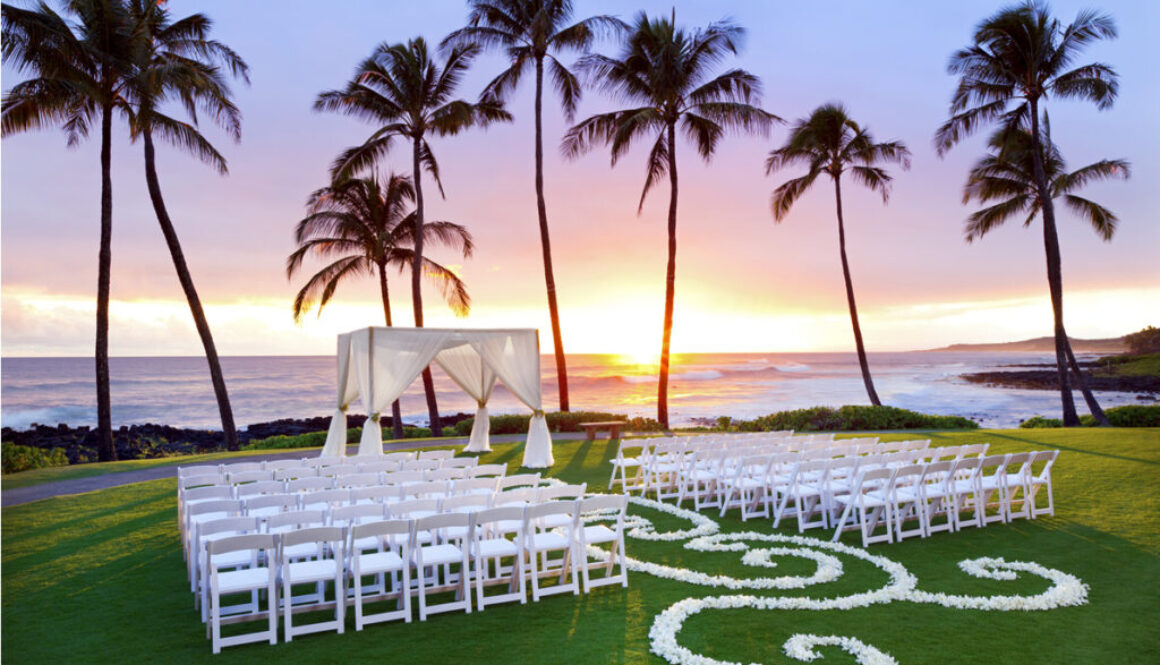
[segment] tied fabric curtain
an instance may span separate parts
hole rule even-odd
[[[399,397],[431,361],[442,347],[450,334],[446,331],[424,329],[380,331],[376,336],[376,329],[369,328],[351,333],[351,361],[355,367],[359,394],[368,418],[364,425],[357,457],[376,457],[382,455],[382,436],[379,418],[382,410]]]
[[[339,335],[337,343],[337,402],[336,409],[332,417],[325,444],[320,457],[339,458],[345,457],[347,433],[346,416],[346,410],[351,402],[360,395],[357,381],[350,371],[350,364],[351,342],[349,333]]]
[[[468,445],[463,449],[467,452],[490,452],[489,429],[489,414],[486,406],[495,384],[497,376],[478,351],[465,340],[458,344],[446,347],[436,355],[435,362],[469,395],[476,400],[478,405]]]
[[[516,397],[533,410],[522,465],[529,468],[548,468],[554,463],[551,447],[551,439],[542,407],[542,398],[540,384],[540,361],[538,336],[535,330],[526,330],[491,334],[472,343],[479,354]]]

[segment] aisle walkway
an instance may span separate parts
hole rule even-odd
[[[6,507],[57,496],[77,494],[145,481],[175,477],[177,464],[81,478],[70,479],[2,491],[2,504]],[[468,440],[466,436],[433,440],[411,440],[384,442],[383,447],[385,451],[431,447],[465,446]],[[318,454],[317,449],[258,453],[244,458],[248,460],[294,459]],[[512,443],[525,441],[527,435],[492,435],[491,443]],[[579,440],[584,438],[584,433],[552,433],[553,441]],[[348,445],[347,454],[354,455],[357,451],[357,444]]]

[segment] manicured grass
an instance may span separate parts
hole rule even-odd
[[[1152,353],[1132,356],[1112,356],[1099,359],[1100,366],[1094,369],[1093,373],[1098,376],[1160,376],[1160,353]]]
[[[956,567],[959,560],[984,556],[1031,561],[1077,576],[1091,587],[1088,605],[1037,612],[984,612],[899,601],[846,611],[707,610],[689,619],[678,637],[682,645],[713,658],[742,662],[789,663],[780,646],[794,633],[851,636],[889,653],[900,663],[1160,663],[1160,620],[1156,613],[1160,587],[1160,429],[1085,429],[883,434],[889,440],[930,436],[937,446],[989,441],[996,452],[1057,448],[1063,451],[1055,469],[1057,516],[869,548],[909,568],[922,590],[974,595],[1036,594],[1048,588],[1048,581],[1027,574],[1008,582],[969,578]],[[12,662],[210,662],[210,647],[188,591],[175,522],[175,483],[170,478],[2,509],[2,655]],[[378,660],[391,663],[661,663],[649,650],[648,632],[656,615],[681,599],[729,592],[632,573],[629,588],[607,587],[586,595],[549,597],[537,604],[492,606],[483,613],[438,615],[423,623],[375,625],[361,632],[307,636],[273,646],[262,644],[226,649],[213,663],[345,663]],[[775,571],[741,565],[737,552],[705,553],[682,549],[683,544],[629,540],[629,554],[639,559],[738,577],[809,574],[815,564],[798,558],[780,557]],[[552,476],[601,488],[614,450],[606,442],[558,442]],[[841,554],[846,573],[838,581],[797,591],[749,591],[757,595],[833,597],[879,588],[887,578],[878,568]],[[734,513],[720,521],[723,531],[772,531],[766,520],[739,521]],[[484,460],[518,464],[523,445],[499,445]],[[689,526],[677,518],[633,507],[663,530]],[[853,663],[850,656],[828,647],[820,649],[827,662]],[[793,521],[779,532],[796,533]],[[852,532],[842,542],[859,545]]]

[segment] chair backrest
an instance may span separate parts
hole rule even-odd
[[[413,524],[413,533],[426,532],[431,534],[433,544],[450,540],[459,540],[470,536],[473,519],[469,513],[440,513],[416,519]]]
[[[415,459],[415,451],[396,451],[398,452],[385,453],[380,459],[383,461],[388,461],[401,463],[407,461]]]
[[[380,474],[376,472],[368,472],[364,473],[357,473],[340,476],[336,478],[336,483],[338,487],[345,487],[349,488],[362,487],[367,487],[380,485],[382,479]]]
[[[524,515],[526,510],[524,506],[509,505],[479,511],[474,513],[475,534],[477,538],[481,538],[500,533],[522,533],[524,526]]]
[[[1031,456],[1030,452],[1011,454],[1007,460],[1007,466],[1006,471],[1008,475],[1013,474],[1022,475],[1029,478]]]
[[[563,499],[577,499],[583,497],[586,491],[586,483],[576,485],[563,485],[544,487],[538,489],[536,500],[538,502],[544,502]]]
[[[895,473],[895,469],[891,467],[878,467],[864,470],[860,472],[855,484],[852,494],[856,496],[861,496],[865,488],[874,486],[880,483],[884,486],[888,485],[892,480]]]
[[[447,495],[450,483],[447,481],[428,481],[404,486],[401,490],[400,495],[403,499],[414,498],[418,499],[427,498],[440,498]]]
[[[274,480],[282,480],[282,481],[313,477],[317,477],[317,468],[313,467],[299,465],[297,466],[289,467],[277,469],[273,471],[273,476]]]
[[[451,489],[452,495],[470,493],[481,493],[490,494],[498,491],[498,486],[499,482],[497,478],[480,477],[482,478],[471,478],[454,480]]]
[[[1030,460],[1030,476],[1036,479],[1046,479],[1050,474],[1050,470],[1058,456],[1059,450],[1052,450],[1050,451],[1038,451],[1033,453]],[[1037,472],[1035,467],[1041,464],[1042,464]]]
[[[353,524],[359,524],[371,521],[379,521],[384,519],[386,514],[382,504],[373,503],[342,506],[333,508],[330,513],[330,521],[332,526],[349,526]]]
[[[352,545],[362,539],[373,537],[388,540],[393,543],[406,543],[406,538],[391,538],[391,536],[404,536],[409,535],[412,525],[410,520],[382,520],[352,525],[350,531]]]
[[[177,467],[177,472],[178,478],[186,478],[210,475],[217,476],[221,476],[221,466],[217,464],[211,465],[183,466]]]
[[[335,558],[340,558],[345,538],[343,527],[327,526],[319,526],[289,531],[281,534],[280,543],[283,548],[305,543],[326,543],[330,546]]]
[[[235,499],[216,499],[199,502],[186,508],[186,515],[190,517],[209,514],[222,513],[222,516],[239,515],[242,509],[242,502]]]
[[[454,450],[440,449],[438,450],[422,450],[418,452],[418,460],[444,460],[452,458],[456,455]]]
[[[499,487],[501,491],[513,488],[526,487],[537,487],[542,476],[538,473],[533,474],[518,474],[500,478]]]
[[[436,459],[418,459],[402,462],[401,469],[405,471],[428,471],[436,469],[440,467],[440,460]]]
[[[233,498],[233,488],[225,485],[208,485],[185,490],[182,495],[182,501],[187,505],[192,502],[197,502],[218,499],[229,499]]]
[[[536,498],[537,489],[533,488],[521,488],[494,493],[492,496],[492,505],[497,506],[513,504],[525,505],[534,502]]]
[[[398,488],[394,486],[378,486],[372,487],[354,488],[352,497],[354,501],[362,501],[369,500],[381,503],[390,500],[397,499],[399,494]]]
[[[256,495],[245,499],[245,509],[247,513],[257,510],[264,510],[272,508],[280,508],[279,512],[289,511],[295,509],[298,503],[298,496],[293,494],[267,494],[265,495]]]
[[[439,499],[416,499],[386,505],[386,509],[390,516],[396,518],[402,518],[410,516],[416,513],[431,513],[439,511]]]
[[[309,467],[317,469],[317,468],[331,464],[333,458],[326,458],[317,457],[313,458],[304,458],[301,462],[303,467]]]
[[[455,457],[444,459],[441,468],[464,468],[468,469],[477,467],[479,464],[479,457]]]
[[[425,480],[423,471],[400,471],[384,474],[383,480],[386,484],[395,485],[403,485],[422,482]]]
[[[304,509],[310,509],[324,506],[328,508],[349,503],[351,499],[351,491],[348,489],[332,489],[306,493],[301,496],[301,503]]]
[[[453,480],[466,478],[468,469],[464,467],[448,467],[444,468],[436,469],[427,472],[427,480],[435,481],[442,480]]]
[[[907,464],[897,467],[895,473],[890,482],[890,491],[892,492],[901,487],[913,487],[922,479],[926,464]]]
[[[300,510],[275,514],[266,518],[266,530],[270,533],[278,533],[291,530],[325,525],[325,511],[319,510]]]
[[[380,460],[361,462],[357,465],[361,473],[380,473],[397,471],[400,465],[399,461]]]
[[[273,471],[290,468],[302,468],[302,459],[281,459],[279,460],[266,460],[264,463],[263,469]]]
[[[212,556],[238,551],[252,550],[257,551],[266,550],[272,552],[276,547],[277,540],[272,534],[247,534],[223,538],[207,543],[207,551]]]
[[[257,482],[244,484],[236,486],[236,495],[240,498],[257,495],[270,494],[279,494],[285,492],[285,486],[283,481],[271,480],[267,480]]]
[[[652,447],[650,441],[646,439],[621,439],[615,456],[619,459],[623,459],[627,457],[639,457],[647,452]]]
[[[333,489],[335,480],[331,477],[306,477],[286,481],[286,492],[305,492],[326,490]]]
[[[502,464],[484,464],[469,469],[468,477],[471,478],[490,476],[498,477],[506,475],[507,467]]]
[[[475,512],[487,508],[491,500],[490,496],[482,494],[464,494],[446,497],[441,501],[441,511],[446,512]]]
[[[598,494],[582,498],[579,505],[579,510],[582,514],[596,511],[615,510],[623,512],[627,506],[627,496],[622,494]]]
[[[178,486],[179,494],[190,489],[208,486],[228,484],[222,475],[199,475],[194,476],[178,478]]]
[[[260,521],[255,517],[245,516],[241,517],[230,517],[207,521],[198,526],[198,535],[202,538],[216,534],[225,533],[230,533],[239,535],[247,533],[258,533],[260,526]]]
[[[319,470],[319,475],[337,477],[355,474],[359,473],[359,464],[352,462],[348,462],[343,464],[321,467]]]
[[[975,477],[979,472],[982,462],[981,457],[963,457],[954,462],[950,475],[954,480],[969,481],[973,481]]]
[[[980,444],[969,444],[961,446],[961,457],[980,457],[986,454],[990,444],[988,443],[984,443]]]
[[[547,516],[554,515],[563,515],[576,516],[578,501],[548,501],[550,502],[538,503],[529,505],[526,510],[526,518],[529,526],[533,525],[535,521]],[[553,528],[559,528],[559,525],[553,524]],[[574,526],[574,522],[570,527]]]
[[[238,462],[223,464],[222,469],[223,473],[231,474],[245,472],[264,470],[264,464],[261,460],[255,462]]]
[[[926,464],[920,480],[924,485],[939,486],[944,486],[953,478],[952,469],[956,464],[957,460],[941,460]]]

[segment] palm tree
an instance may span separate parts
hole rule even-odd
[[[1034,138],[1027,130],[1009,131],[1005,128],[994,133],[989,142],[991,152],[975,164],[969,174],[963,197],[964,204],[973,200],[990,205],[969,215],[965,229],[967,242],[972,242],[1015,216],[1024,216],[1024,226],[1029,226],[1044,210],[1034,172]],[[1082,219],[1087,220],[1104,241],[1112,240],[1118,219],[1113,212],[1089,199],[1076,195],[1075,191],[1092,182],[1117,177],[1128,179],[1131,165],[1123,160],[1101,160],[1070,172],[1057,146],[1048,140],[1042,162],[1044,172],[1050,184],[1049,192],[1052,199],[1062,199],[1065,206]],[[1066,349],[1067,361],[1075,376],[1093,416],[1103,425],[1110,424],[1083,377],[1069,343]],[[1044,131],[1044,138],[1050,139],[1049,131]]]
[[[1046,4],[1028,2],[1001,10],[978,25],[971,45],[953,54],[947,70],[960,78],[950,106],[951,117],[935,132],[935,146],[940,155],[985,124],[997,121],[1010,132],[1029,127],[1033,149],[1031,153],[1034,180],[1041,200],[1049,283],[1054,319],[1054,333],[1064,426],[1079,425],[1068,379],[1067,337],[1063,321],[1061,261],[1049,180],[1043,163],[1047,141],[1041,128],[1041,105],[1051,96],[1092,101],[1100,109],[1110,108],[1118,92],[1118,74],[1109,66],[1100,62],[1072,67],[1072,63],[1079,51],[1093,41],[1117,36],[1112,18],[1089,10],[1080,11],[1074,22],[1065,27],[1052,17]]]
[[[535,184],[538,218],[549,311],[552,328],[559,392],[560,410],[566,412],[570,410],[566,363],[559,318],[544,190],[543,157],[542,102],[545,69],[559,97],[567,120],[572,121],[581,93],[580,82],[554,54],[569,50],[587,51],[599,33],[628,28],[620,20],[604,15],[590,17],[569,25],[573,9],[571,0],[468,0],[471,7],[466,27],[452,33],[441,43],[443,48],[474,44],[487,48],[503,48],[510,61],[510,66],[489,83],[483,97],[504,101],[513,93],[523,75],[533,68],[535,75],[534,113],[535,117]]]
[[[195,14],[173,21],[164,5],[151,0],[131,0],[130,5],[135,34],[133,55],[135,70],[128,89],[134,104],[131,131],[132,140],[143,139],[146,181],[151,201],[206,354],[227,448],[234,451],[238,446],[237,433],[225,383],[212,335],[190,273],[174,226],[163,199],[156,167],[154,136],[158,137],[193,154],[223,174],[227,173],[226,160],[194,126],[167,115],[162,109],[167,102],[178,101],[196,121],[198,111],[208,115],[236,140],[240,140],[240,113],[230,98],[230,91],[219,67],[219,63],[248,82],[247,66],[241,58],[225,45],[209,38],[212,21],[202,14]]]
[[[766,173],[770,174],[789,165],[805,165],[808,169],[806,175],[785,182],[774,191],[770,202],[776,223],[783,221],[793,205],[823,173],[829,175],[834,185],[840,254],[847,299],[862,376],[871,404],[882,405],[873,383],[863,343],[847,256],[841,193],[841,175],[848,172],[853,181],[881,194],[884,205],[888,200],[891,177],[879,164],[886,162],[900,164],[906,170],[910,165],[910,152],[901,141],[875,143],[871,133],[851,119],[842,104],[828,103],[816,108],[809,117],[798,121],[784,145],[770,153],[766,161]]]
[[[443,191],[437,163],[428,141],[429,134],[440,136],[454,135],[472,126],[484,126],[497,121],[510,121],[511,117],[496,100],[482,100],[475,104],[451,97],[479,48],[474,45],[452,48],[442,66],[431,58],[425,39],[418,37],[404,44],[380,45],[371,56],[360,64],[345,89],[322,92],[315,102],[315,110],[334,111],[369,121],[379,126],[363,144],[348,149],[337,158],[332,167],[332,179],[339,181],[376,164],[398,139],[410,142],[412,150],[412,180],[415,192],[414,237],[411,290],[415,327],[423,327],[421,283],[424,238],[421,232],[425,216],[421,169],[430,171],[442,195]],[[442,431],[430,368],[425,368],[422,375],[433,436],[440,436]]]
[[[567,131],[561,148],[570,159],[590,150],[599,141],[610,146],[612,166],[628,151],[634,139],[656,136],[648,158],[648,170],[638,208],[639,215],[649,190],[667,174],[670,182],[665,305],[658,389],[658,422],[668,429],[667,395],[676,267],[676,235],[678,188],[676,145],[677,127],[695,144],[702,159],[708,163],[726,130],[765,133],[777,117],[759,108],[760,79],[745,70],[733,69],[710,79],[712,69],[730,53],[737,53],[744,30],[727,19],[690,32],[675,25],[675,9],[671,19],[651,19],[643,12],[638,14],[618,58],[594,54],[583,57],[577,66],[593,84],[635,107],[589,117]]]
[[[2,104],[2,135],[59,125],[65,130],[70,148],[86,138],[98,115],[101,123],[101,200],[96,317],[95,378],[97,397],[97,448],[100,462],[117,459],[113,442],[109,385],[108,318],[110,291],[112,222],[111,130],[114,111],[125,113],[127,105],[121,92],[128,67],[129,20],[124,3],[116,0],[71,0],[65,5],[66,15],[61,15],[43,2],[30,11],[5,4],[0,9],[3,28],[2,52],[4,63],[10,63],[18,73],[29,73],[32,77],[14,85],[4,96]]]
[[[309,214],[297,224],[295,231],[296,250],[287,259],[287,278],[293,278],[308,255],[335,259],[311,277],[298,293],[293,306],[296,322],[317,303],[319,315],[341,283],[356,276],[377,274],[386,327],[393,326],[388,284],[388,267],[402,271],[413,266],[413,211],[407,213],[407,206],[414,203],[415,193],[410,180],[406,176],[391,174],[385,186],[376,178],[350,179],[316,190],[308,199]],[[470,300],[464,283],[449,269],[424,256],[424,275],[441,283],[445,299],[457,315],[465,317],[470,307]],[[472,256],[473,246],[471,235],[463,226],[442,220],[424,223],[423,232],[426,240],[454,246],[465,258]],[[399,400],[392,403],[393,435],[396,439],[404,438]]]

